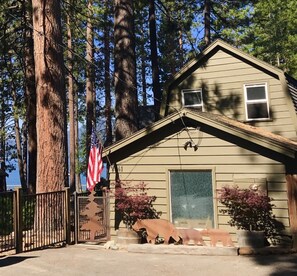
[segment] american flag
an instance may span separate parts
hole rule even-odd
[[[91,144],[88,163],[87,180],[87,189],[91,192],[94,188],[96,184],[100,181],[100,176],[103,169],[103,165],[101,153],[102,152],[102,148],[99,144],[97,140],[97,137],[94,128],[92,129],[91,140]]]

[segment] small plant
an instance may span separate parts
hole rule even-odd
[[[151,219],[160,217],[161,213],[156,211],[153,206],[153,202],[156,200],[156,196],[150,196],[146,194],[148,190],[147,185],[143,182],[136,184],[131,184],[121,182],[116,184],[115,193],[116,208],[122,215],[123,222],[125,223],[127,228],[131,229],[133,224],[135,223],[137,219]]]
[[[228,221],[229,225],[237,227],[237,229],[240,229],[252,231],[263,231],[266,237],[271,239],[274,244],[277,238],[280,234],[280,232],[284,229],[284,225],[280,222],[276,220],[271,209],[275,206],[271,203],[272,199],[261,191],[255,191],[251,189],[239,189],[239,186],[232,187],[225,186],[221,190],[219,198],[219,202],[227,208],[219,211],[223,214],[229,215],[232,220]]]

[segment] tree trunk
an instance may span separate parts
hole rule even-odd
[[[112,138],[112,122],[111,118],[112,114],[111,113],[111,88],[110,67],[110,36],[111,30],[110,26],[108,22],[108,17],[110,9],[110,0],[105,0],[104,23],[105,21],[104,28],[104,69],[105,67],[104,75],[105,97],[105,111],[106,127],[105,125],[106,139],[104,145],[105,146],[107,146],[111,144],[113,139]]]
[[[211,41],[210,31],[211,27],[210,26],[210,0],[205,0],[204,5],[204,43],[206,48],[210,43]]]
[[[35,79],[34,62],[33,39],[32,29],[28,26],[32,26],[32,15],[31,11],[32,9],[31,4],[28,4],[28,1],[23,1],[23,8],[25,32],[25,49],[24,53],[25,77],[25,94],[26,112],[27,146],[28,150],[27,157],[28,168],[27,177],[27,182],[28,190],[32,193],[36,193],[36,184],[37,162],[37,142],[36,119],[36,94]]]
[[[5,107],[4,96],[1,92],[0,94],[0,108],[1,106],[0,113],[1,111],[0,118],[0,129],[3,130],[0,134],[0,192],[8,190],[7,189],[6,183],[5,160],[5,155],[6,151],[5,144],[6,137],[5,124]]]
[[[75,163],[76,173],[75,175],[76,191],[81,192],[82,192],[82,188],[81,183],[80,174],[77,169],[79,166],[79,131],[78,112],[78,96],[76,92],[75,99],[75,139],[75,146],[76,150]]]
[[[150,40],[151,57],[152,69],[152,76],[153,88],[154,102],[155,114],[155,118],[156,122],[159,118],[158,114],[159,116],[161,101],[161,92],[159,76],[159,67],[158,62],[157,45],[156,24],[155,8],[155,4],[154,0],[149,0],[149,18]]]
[[[86,54],[87,62],[86,81],[86,155],[87,153],[86,159],[87,161],[89,156],[92,126],[92,122],[94,122],[94,101],[93,97],[94,93],[94,80],[93,57],[93,28],[91,19],[93,14],[92,11],[92,0],[89,0],[87,5],[88,9],[87,30]]]
[[[21,133],[19,125],[19,116],[17,113],[18,108],[17,107],[17,102],[15,89],[13,84],[12,92],[13,102],[13,107],[15,130],[15,136],[16,144],[17,156],[18,166],[20,178],[21,186],[24,192],[25,191],[26,193],[27,189],[26,180],[24,170],[24,166],[22,152],[21,137]]]
[[[147,90],[146,73],[146,55],[144,41],[142,41],[141,48],[141,71],[142,89],[142,104],[143,106],[147,106]]]
[[[115,0],[114,26],[115,54],[115,84],[116,106],[116,141],[129,136],[137,130],[137,104],[136,73],[135,42],[133,8],[133,0]]]
[[[141,36],[138,43],[139,45],[139,50],[138,54],[140,57],[140,64],[141,80],[141,84],[142,90],[141,88],[142,102],[142,106],[147,106],[147,89],[146,72],[147,62],[146,64],[147,58],[147,53],[145,47],[145,46],[147,39],[145,30],[144,19],[140,18],[138,24],[140,25],[140,29],[139,31]]]
[[[180,62],[179,66],[181,69],[184,63],[184,56],[183,41],[183,35],[182,30],[179,30],[178,35],[179,33],[179,53],[178,51],[179,55],[179,62]]]
[[[11,80],[10,83],[9,87],[9,91],[12,96],[13,105],[12,106],[14,123],[15,137],[16,147],[17,157],[18,167],[21,185],[22,188],[25,192],[27,189],[26,180],[24,170],[24,166],[22,153],[21,134],[20,128],[19,125],[19,104],[17,100],[16,87],[14,75],[12,66],[13,64],[13,59],[12,57],[9,53],[6,59],[5,57],[5,66],[7,69],[8,75]]]
[[[68,57],[68,68],[69,72],[68,77],[68,96],[69,104],[68,102],[69,116],[69,129],[70,135],[69,139],[70,163],[70,169],[69,167],[70,177],[69,179],[70,183],[70,192],[72,193],[76,190],[75,177],[75,167],[76,149],[75,144],[76,146],[75,139],[76,141],[75,132],[75,122],[74,113],[75,105],[74,84],[73,76],[72,74],[73,70],[73,66],[72,43],[72,32],[71,25],[72,27],[71,20],[72,20],[71,15],[71,7],[68,12],[67,19],[67,41],[68,49],[67,53]],[[70,1],[71,6],[73,3],[73,1]]]
[[[14,115],[15,129],[15,134],[17,153],[18,167],[20,178],[20,179],[22,190],[26,192],[27,190],[26,179],[24,170],[24,166],[22,152],[21,138],[21,134],[19,124],[19,120],[18,116]],[[14,109],[14,113],[16,112]]]
[[[37,152],[37,193],[44,192],[61,190],[68,185],[67,146],[66,102],[63,60],[62,42],[60,1],[32,0],[33,9],[34,47],[35,69],[35,74],[37,101],[37,135],[38,139]]]
[[[297,175],[292,175],[288,174],[287,176],[286,174],[287,189],[288,203],[288,207],[290,223],[290,229],[293,240],[293,244],[292,245],[295,250],[297,247]]]

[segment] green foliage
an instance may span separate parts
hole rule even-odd
[[[235,226],[239,229],[255,231],[264,231],[266,237],[275,240],[282,230],[284,230],[284,225],[280,222],[276,220],[273,214],[273,208],[274,206],[271,202],[272,199],[263,193],[259,191],[255,191],[251,189],[241,189],[240,190],[238,186],[232,187],[227,186],[222,188],[219,198],[219,202],[224,205],[226,209],[219,210],[222,214],[230,216],[231,219],[228,222],[230,226]]]
[[[22,213],[23,217],[22,221],[23,225],[23,230],[28,230],[33,229],[34,225],[34,220],[36,201],[36,197],[29,197],[23,202]]]
[[[236,1],[211,0],[211,14],[212,36],[212,41],[216,38],[220,38],[237,47],[241,47],[244,40],[250,24],[250,17],[253,7],[252,3],[255,2],[250,0]]]
[[[294,0],[280,1],[282,0],[263,0],[254,5],[254,14],[252,20],[252,27],[250,31],[252,35],[250,47],[252,54],[261,59],[284,70],[294,77],[297,78],[297,31],[296,27],[297,21],[297,2]]]
[[[211,11],[211,40],[221,38],[235,46],[244,49],[255,56],[284,70],[297,79],[297,0],[291,0],[245,0],[239,1],[209,0]],[[62,21],[64,41],[62,46],[67,57],[67,22],[66,17],[70,16],[72,36],[73,67],[71,73],[75,80],[76,99],[78,108],[77,113],[80,123],[84,122],[86,118],[85,89],[85,74],[87,63],[85,59],[86,51],[86,22],[90,15],[92,20],[95,41],[94,50],[95,54],[93,64],[96,75],[96,113],[97,123],[103,121],[105,105],[104,72],[108,71],[112,84],[113,68],[113,1],[109,0],[103,1],[94,0],[93,5],[93,15],[89,14],[85,1],[62,1]],[[0,125],[0,141],[7,171],[14,169],[13,164],[16,158],[14,126],[14,119],[16,115],[25,123],[24,82],[24,29],[33,27],[29,24],[25,27],[23,18],[24,12],[21,2],[8,0],[1,3],[0,18],[0,112],[1,116]],[[203,47],[203,35],[204,27],[203,10],[206,0],[170,0],[166,1],[155,1],[156,12],[157,34],[161,86],[191,58],[197,55]],[[136,47],[138,84],[138,88],[142,87],[141,81],[145,80],[150,94],[152,75],[149,44],[148,11],[148,0],[134,1]],[[110,70],[104,67],[104,26],[109,26],[110,48]],[[86,171],[84,136],[79,134],[80,151],[81,165],[76,171],[82,172]],[[13,110],[12,88],[16,93],[16,109]],[[145,64],[145,77],[141,76],[143,60]],[[107,8],[107,14],[103,14]]]
[[[14,228],[13,223],[14,216],[13,218],[13,192],[7,192],[9,193],[4,193],[0,194],[0,207],[1,205],[0,214],[0,235],[7,235],[13,232]],[[22,214],[22,224],[23,230],[28,230],[33,229],[34,225],[34,217],[35,213],[36,199],[24,197],[23,199]]]
[[[4,193],[0,194],[0,203],[1,201],[0,207],[1,205],[0,212],[0,235],[6,235],[10,234],[13,230],[13,193]]]

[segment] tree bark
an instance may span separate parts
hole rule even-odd
[[[76,153],[75,160],[75,166],[76,170],[79,166],[79,131],[78,112],[78,96],[76,92],[75,99],[75,139],[76,137],[75,142]],[[76,191],[81,192],[82,192],[82,188],[81,183],[80,174],[77,169],[75,174]]]
[[[75,169],[76,147],[75,139],[76,141],[75,132],[75,116],[74,112],[75,106],[74,83],[73,77],[72,72],[73,74],[73,66],[72,43],[72,39],[71,18],[72,12],[71,14],[71,7],[68,12],[67,19],[67,41],[68,49],[67,53],[68,59],[68,71],[69,69],[68,78],[68,99],[69,121],[69,130],[70,134],[69,136],[70,166],[69,170],[70,176],[69,180],[70,182],[70,192],[72,193],[76,190],[75,177]],[[71,5],[74,4],[70,0]]]
[[[205,0],[204,5],[204,43],[206,47],[210,44],[211,40],[210,31],[211,27],[210,26],[210,0]]]
[[[27,146],[28,150],[27,159],[28,168],[27,175],[27,182],[28,190],[32,193],[36,193],[36,184],[37,162],[37,142],[36,119],[36,93],[35,80],[34,61],[33,38],[32,28],[28,27],[32,25],[32,9],[31,4],[28,4],[28,1],[23,1],[23,8],[25,32],[25,48],[24,52],[25,78],[25,92],[26,114],[27,136]]]
[[[147,90],[146,73],[146,55],[144,41],[142,41],[141,48],[141,74],[142,92],[142,104],[143,106],[147,106]]]
[[[23,190],[23,191],[27,192],[26,178],[24,170],[24,166],[22,153],[21,134],[19,123],[19,116],[17,113],[18,108],[17,107],[17,101],[16,92],[14,86],[13,84],[12,91],[13,103],[14,123],[16,147],[17,155],[18,167],[20,178],[21,186]]]
[[[87,63],[86,80],[86,155],[87,153],[86,159],[87,161],[89,156],[92,126],[92,121],[93,123],[95,118],[94,115],[94,101],[93,97],[94,93],[94,80],[93,57],[93,28],[91,19],[93,14],[92,13],[92,0],[89,0],[87,5],[88,9],[87,30],[86,54]]]
[[[159,118],[158,114],[159,114],[160,110],[161,100],[161,92],[159,76],[159,66],[158,62],[157,45],[156,23],[155,7],[155,3],[154,0],[149,0],[149,18],[150,40],[151,59],[152,67],[152,72],[153,92],[154,98],[155,118],[156,122]]]
[[[137,105],[136,73],[135,42],[133,8],[133,0],[115,0],[114,26],[115,56],[115,84],[116,106],[116,141],[129,136],[138,129],[137,115]]]
[[[67,146],[66,102],[65,83],[64,77],[61,24],[61,18],[60,1],[32,0],[33,8],[34,46],[35,74],[37,101],[37,135],[38,139],[37,152],[37,193],[44,192],[61,190],[68,185]]]
[[[5,167],[6,169],[5,162],[6,151],[5,144],[6,135],[5,126],[6,117],[5,114],[5,105],[4,96],[1,92],[0,94],[0,108],[1,106],[0,113],[0,129],[2,129],[3,130],[0,135],[0,170],[1,168],[0,175],[0,192],[8,190],[7,189],[6,180],[6,176]]]
[[[13,59],[11,55],[12,54],[8,54],[6,58],[4,58],[5,66],[7,69],[8,75],[11,80],[9,84],[9,92],[12,96],[12,103],[13,103],[12,107],[14,123],[15,137],[16,148],[17,156],[18,167],[21,185],[22,189],[25,191],[27,190],[26,179],[24,169],[23,155],[21,139],[21,133],[19,125],[19,107],[17,99],[16,89],[15,77],[13,71]]]
[[[112,114],[111,109],[111,88],[110,67],[110,37],[111,29],[108,22],[108,17],[110,9],[110,0],[105,0],[104,7],[105,5],[104,18],[104,23],[105,21],[104,28],[104,70],[105,68],[104,75],[105,97],[105,114],[106,126],[105,124],[106,139],[104,145],[105,146],[107,146],[111,144],[113,139],[112,138],[112,122],[111,118]]]
[[[287,176],[286,174],[287,189],[288,203],[288,207],[290,223],[290,229],[293,240],[293,244],[292,245],[295,250],[297,247],[297,175],[292,175],[288,174]]]

